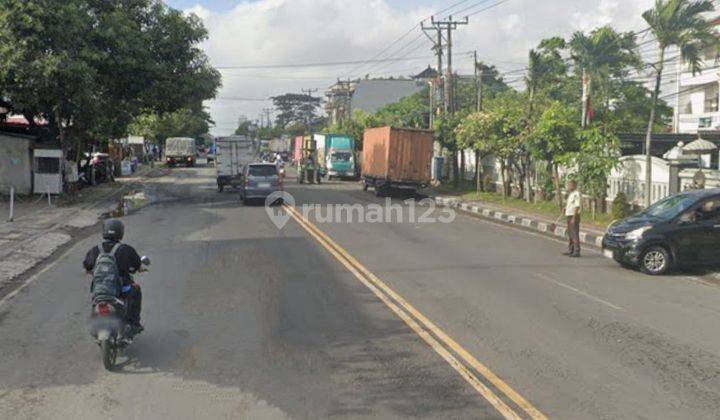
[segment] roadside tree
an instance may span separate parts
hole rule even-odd
[[[569,171],[577,181],[584,192],[592,197],[592,215],[594,220],[597,210],[604,211],[607,188],[607,180],[614,168],[618,165],[621,154],[619,139],[613,134],[596,127],[588,130],[584,130],[579,133],[580,149],[576,152],[569,153],[567,160]]]
[[[714,2],[710,0],[656,0],[654,7],[644,12],[642,16],[649,26],[652,34],[656,40],[659,52],[659,58],[653,66],[655,70],[655,82],[647,128],[645,147],[646,154],[645,193],[645,205],[650,206],[652,197],[652,180],[651,150],[652,135],[656,121],[655,114],[666,59],[665,55],[669,47],[675,47],[679,49],[682,60],[689,65],[693,73],[700,72],[704,66],[705,52],[711,49],[711,54],[716,58],[718,51],[718,35],[714,28],[714,24],[706,18],[707,14],[715,10]]]
[[[537,123],[528,135],[528,141],[529,149],[534,158],[546,162],[548,171],[552,177],[555,194],[555,200],[559,207],[562,203],[561,188],[559,172],[559,166],[566,161],[570,153],[579,151],[578,130],[577,121],[579,120],[577,110],[559,102],[553,102],[541,115]]]

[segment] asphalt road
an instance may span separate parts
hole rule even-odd
[[[523,418],[597,419],[602,418],[715,419],[720,411],[720,287],[688,276],[649,277],[619,267],[590,250],[576,260],[560,256],[565,245],[545,237],[459,214],[451,223],[328,221],[327,207],[310,210],[304,204],[355,204],[365,212],[381,201],[352,183],[338,182],[316,186],[297,186],[289,179],[287,189],[312,225],[293,219],[278,230],[262,206],[241,206],[232,192],[217,194],[211,168],[178,169],[147,187],[160,202],[126,218],[127,240],[154,261],[150,271],[139,278],[144,288],[144,322],[146,330],[126,352],[116,373],[103,371],[98,350],[86,332],[88,281],[79,266],[84,252],[98,241],[95,236],[81,241],[30,280],[30,284],[11,300],[0,303],[0,419],[192,418],[273,419],[362,418],[501,418],[516,413]],[[404,217],[410,216],[407,204],[394,200]],[[428,214],[432,218],[446,215],[439,210]]]

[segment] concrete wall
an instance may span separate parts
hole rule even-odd
[[[618,167],[613,170],[608,180],[607,201],[613,201],[619,192],[623,192],[627,197],[630,203],[637,206],[644,206],[645,188],[645,155],[631,155],[621,157]],[[656,157],[652,157],[652,189],[651,202],[655,202],[670,195],[670,167],[667,161]]]
[[[11,186],[14,186],[17,194],[30,194],[32,191],[32,164],[30,150],[31,140],[26,138],[4,135],[0,133],[0,194],[9,194]]]

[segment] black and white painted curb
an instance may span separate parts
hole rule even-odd
[[[516,225],[545,234],[561,238],[567,238],[567,228],[553,223],[549,223],[484,207],[476,203],[468,203],[456,198],[440,197],[434,197],[436,205],[455,209],[459,211],[506,223],[512,225]],[[602,235],[584,231],[580,231],[580,240],[584,244],[600,248],[602,245]]]

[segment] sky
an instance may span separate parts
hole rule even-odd
[[[169,5],[202,18],[209,32],[209,38],[203,45],[213,65],[219,68],[223,77],[223,85],[216,100],[208,101],[207,105],[216,124],[212,131],[213,135],[225,135],[233,132],[241,115],[253,120],[259,118],[263,108],[271,108],[270,96],[316,88],[318,96],[339,78],[405,76],[418,73],[434,62],[431,42],[420,31],[420,22],[443,9],[456,5],[436,17],[445,18],[451,13],[456,19],[470,14],[469,23],[453,33],[453,63],[459,73],[472,73],[472,51],[477,50],[480,61],[497,66],[501,72],[522,69],[527,63],[527,52],[543,38],[554,36],[568,37],[575,31],[587,31],[607,23],[622,31],[646,29],[640,13],[653,5],[653,0],[334,0],[165,0]],[[375,63],[362,63],[382,53],[376,58],[398,60]],[[519,79],[520,71],[505,76],[510,81]],[[337,65],[326,64],[353,61],[360,63]],[[290,64],[296,67],[276,67]]]

